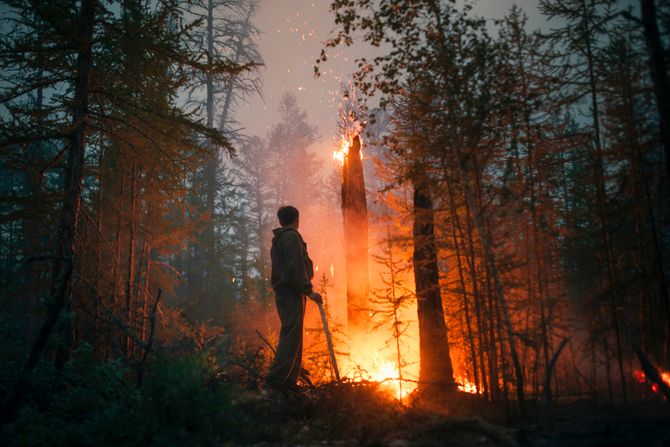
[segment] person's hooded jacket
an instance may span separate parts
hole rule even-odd
[[[307,253],[307,246],[298,231],[292,227],[281,227],[273,230],[274,236],[272,240],[271,255],[272,264],[271,281],[272,286],[277,294],[310,294],[312,290],[311,280],[314,275],[312,262]]]

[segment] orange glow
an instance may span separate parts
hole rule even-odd
[[[459,390],[466,393],[474,394],[478,394],[477,388],[474,383],[471,382],[464,378],[460,377],[457,376],[455,379],[457,384],[458,390]]]
[[[647,382],[647,378],[645,374],[642,370],[636,370],[633,372],[633,376],[639,383],[643,384]],[[666,385],[670,386],[670,372],[660,371],[659,369],[659,374],[662,380]],[[650,388],[654,393],[658,393],[659,389],[658,384],[654,383],[651,383]]]
[[[388,335],[378,331],[362,334],[353,340],[350,356],[342,359],[344,377],[353,382],[380,382],[380,389],[388,393],[390,397],[403,401],[417,388],[418,362],[411,363],[402,367],[401,375],[398,369],[396,354],[384,340]],[[404,364],[410,360],[406,354],[401,357]]]
[[[333,159],[337,161],[342,165],[344,165],[344,161],[349,151],[350,144],[348,139],[344,135],[341,138],[340,146],[339,150],[333,152]]]
[[[347,136],[343,136],[341,137],[339,149],[333,152],[333,160],[337,161],[343,167],[346,158],[348,155],[350,146],[353,139],[353,135],[349,135]],[[361,138],[361,148],[360,155],[362,161],[364,159],[362,147],[362,139],[359,134],[359,138]]]

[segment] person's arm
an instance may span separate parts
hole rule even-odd
[[[307,295],[311,294],[313,290],[312,284],[306,270],[304,246],[300,236],[296,233],[291,232],[285,236],[285,248],[286,258],[288,262],[287,270],[288,276],[288,280],[295,290]]]

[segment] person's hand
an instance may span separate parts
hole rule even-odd
[[[322,304],[323,302],[322,296],[319,293],[315,292],[311,292],[308,296],[310,299],[318,304]]]

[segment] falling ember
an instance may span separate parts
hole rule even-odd
[[[330,270],[331,278],[334,278],[334,267],[332,263],[330,266]]]

